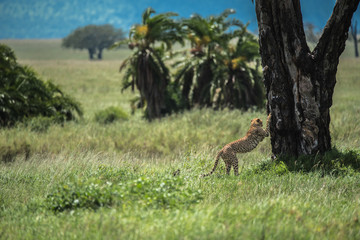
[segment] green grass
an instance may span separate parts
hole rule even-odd
[[[24,60],[66,60],[70,59],[77,60],[86,60],[89,58],[87,50],[83,50],[63,48],[61,45],[62,39],[50,39],[52,40],[44,39],[0,39],[0,42],[9,46],[16,52],[18,58]],[[120,50],[104,50],[103,54],[103,58],[107,60],[118,60],[126,57],[131,51],[127,49],[122,49]]]
[[[246,112],[237,111],[198,109],[157,120],[150,123],[141,118],[141,113],[131,114],[129,101],[135,95],[128,91],[121,93],[121,76],[117,71],[126,54],[120,51],[112,53],[114,57],[103,61],[88,61],[85,51],[82,59],[72,51],[61,49],[59,40],[27,40],[23,41],[7,40],[10,46],[14,46],[20,62],[31,66],[45,79],[51,79],[83,105],[85,114],[82,120],[61,125],[48,125],[44,131],[36,130],[41,121],[33,124],[20,124],[14,128],[0,130],[0,239],[332,239],[360,239],[360,233],[360,175],[348,161],[358,164],[360,157],[359,139],[360,133],[359,107],[360,75],[359,61],[346,56],[341,59],[331,112],[331,131],[333,144],[341,153],[334,153],[319,161],[319,168],[314,168],[310,171],[293,171],[281,163],[277,165],[270,163],[271,150],[269,139],[265,139],[253,152],[238,156],[242,167],[240,176],[225,176],[224,163],[220,164],[214,175],[203,179],[197,177],[201,174],[210,171],[217,151],[225,144],[244,135],[253,117],[267,118],[264,111],[254,110]],[[95,121],[95,114],[110,107],[120,107],[129,115],[129,119],[104,125]],[[324,163],[336,165],[338,172],[326,171]],[[172,176],[179,168],[181,174]]]

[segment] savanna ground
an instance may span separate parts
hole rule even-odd
[[[129,100],[135,95],[128,91],[121,93],[121,75],[117,72],[121,61],[129,54],[128,50],[105,52],[103,61],[87,61],[87,52],[61,49],[59,40],[0,40],[14,49],[20,63],[32,66],[43,79],[51,79],[82,104],[85,113],[83,119],[61,125],[44,125],[40,120],[26,125],[20,124],[12,129],[0,129],[0,239],[269,239],[360,239],[360,173],[350,168],[340,167],[337,172],[325,171],[320,167],[310,172],[290,171],[284,166],[267,164],[271,155],[270,142],[267,138],[253,152],[238,156],[243,167],[240,176],[225,176],[222,162],[214,175],[203,179],[197,178],[200,174],[210,171],[217,151],[225,144],[244,135],[253,117],[267,118],[264,110],[239,111],[199,109],[168,117],[150,123],[141,118],[141,114],[130,115]],[[331,116],[331,129],[333,145],[344,154],[335,155],[336,160],[349,154],[359,158],[360,115],[360,61],[352,58],[352,45],[348,47],[340,61]],[[122,107],[129,115],[129,120],[103,125],[94,121],[95,113],[109,106]],[[174,177],[171,173],[180,168],[180,174]]]

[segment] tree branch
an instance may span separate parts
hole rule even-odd
[[[348,31],[351,24],[351,20],[353,15],[356,10],[360,0],[337,0],[332,14],[325,27],[317,45],[312,53],[315,60],[323,60],[329,64],[337,62],[341,54],[345,48],[345,43],[347,39]]]

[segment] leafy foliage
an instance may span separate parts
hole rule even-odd
[[[106,24],[104,25],[89,25],[82,27],[76,29],[64,39],[62,44],[64,47],[78,49],[87,49],[89,53],[89,58],[93,60],[93,55],[97,53],[98,55],[98,59],[102,59],[102,53],[103,49],[110,47],[114,42],[119,40],[123,38],[125,33],[120,29],[115,29],[112,25]]]
[[[247,31],[246,27],[239,20],[227,18],[235,11],[228,9],[218,16],[206,18],[196,15],[189,19],[183,20],[183,24],[187,33],[187,37],[191,43],[192,49],[190,50],[191,56],[187,56],[178,60],[174,65],[178,70],[175,76],[175,80],[182,89],[183,96],[188,102],[191,107],[197,105],[218,108],[230,107],[228,108],[242,108],[246,109],[252,106],[262,107],[264,100],[264,96],[261,79],[261,75],[258,69],[259,63],[258,45],[254,36]],[[229,30],[236,28],[233,32]]]
[[[152,208],[177,208],[183,206],[188,206],[197,203],[201,200],[202,193],[198,190],[193,190],[185,185],[184,179],[171,177],[154,178],[141,177],[137,179],[125,181],[115,184],[109,181],[102,180],[98,178],[91,178],[87,180],[77,180],[67,182],[58,186],[47,196],[46,203],[47,207],[55,212],[59,212],[67,210],[72,210],[81,208],[94,209],[101,207],[111,206],[115,204],[119,205],[123,204],[129,206],[137,205],[141,207]]]
[[[37,116],[52,117],[58,122],[62,122],[75,119],[76,117],[75,112],[80,116],[83,114],[79,104],[61,91],[59,87],[55,85],[50,81],[44,82],[38,78],[37,74],[29,67],[19,65],[16,61],[15,53],[9,47],[1,44],[0,47],[0,126],[11,126],[20,121]]]
[[[92,179],[87,181],[82,181],[80,180],[67,183],[57,187],[53,192],[47,196],[47,202],[48,208],[54,211],[54,212],[58,212],[80,208],[96,209],[103,206],[109,206],[112,204],[114,196],[112,187],[110,182],[105,183],[99,180]]]
[[[218,108],[242,108],[246,109],[252,106],[262,107],[264,102],[264,96],[259,68],[258,44],[254,36],[247,31],[245,26],[238,19],[228,19],[229,15],[233,14],[234,10],[228,9],[218,16],[214,16],[207,18],[195,15],[189,19],[184,19],[178,23],[170,19],[175,13],[159,14],[153,17],[150,16],[156,11],[148,7],[143,13],[141,25],[136,25],[131,28],[128,40],[118,42],[113,47],[127,43],[130,49],[136,49],[133,55],[124,61],[120,67],[120,71],[125,70],[123,85],[124,89],[131,87],[133,91],[136,86],[140,93],[140,98],[137,104],[138,108],[145,108],[145,116],[149,119],[158,118],[164,115],[190,108],[196,106],[202,106]],[[164,58],[180,55],[169,52],[174,42],[184,43],[186,38],[191,44],[190,57],[186,52],[180,51],[183,57],[177,58],[173,66],[178,68],[175,74],[175,80],[171,81],[168,67],[164,63]],[[155,42],[161,42],[155,47]]]
[[[126,120],[128,119],[128,115],[121,109],[117,107],[113,107],[113,106],[100,111],[95,114],[95,120],[100,123],[103,124],[107,124],[112,123],[116,121],[122,120]]]

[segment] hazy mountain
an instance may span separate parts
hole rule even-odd
[[[103,24],[108,23],[127,31],[132,24],[141,22],[141,15],[145,8],[150,6],[154,8],[158,13],[170,11],[176,12],[182,17],[189,17],[192,13],[197,13],[203,16],[207,16],[217,14],[228,8],[232,8],[236,10],[235,17],[241,20],[245,23],[250,22],[249,28],[255,32],[257,27],[254,6],[251,0],[225,0],[221,1],[215,0],[137,0],[130,1],[124,0],[17,0],[0,0],[0,38],[62,38],[67,35],[75,28],[89,24]],[[335,0],[303,0],[302,4],[304,21],[313,23],[317,27],[322,28],[325,24],[331,13]]]

